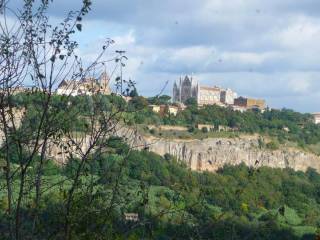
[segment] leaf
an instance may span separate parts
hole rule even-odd
[[[82,31],[82,24],[78,23],[80,24],[76,24],[76,27],[78,31]]]
[[[50,59],[51,62],[54,62],[55,60],[55,55],[53,55]]]

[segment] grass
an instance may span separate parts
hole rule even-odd
[[[203,132],[201,130],[195,129],[191,132],[187,131],[169,130],[149,129],[148,126],[144,125],[140,124],[142,125],[138,125],[138,129],[143,135],[157,137],[157,138],[176,139],[187,139],[185,140],[194,139],[198,139],[200,140],[208,138],[234,138],[245,134],[238,132],[231,132],[223,131],[219,132],[215,131]]]
[[[318,144],[307,145],[306,149],[307,147],[307,151],[308,150],[319,156],[320,156],[320,143],[316,143]]]

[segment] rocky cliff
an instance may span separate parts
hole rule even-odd
[[[168,153],[176,157],[181,161],[184,161],[191,169],[199,171],[215,171],[227,164],[232,165],[237,165],[244,162],[247,166],[259,167],[264,166],[275,168],[290,168],[297,170],[305,171],[309,168],[313,168],[320,172],[320,157],[297,149],[287,148],[283,148],[279,150],[272,151],[267,149],[259,148],[259,142],[257,137],[243,137],[241,138],[227,139],[219,138],[215,139],[193,140],[171,140],[150,138],[146,140],[149,150],[157,153],[161,155]]]
[[[313,168],[320,172],[320,157],[313,154],[296,149],[283,147],[279,150],[274,151],[259,147],[258,137],[244,137],[228,139],[226,138],[213,138],[201,140],[183,140],[161,139],[141,136],[135,131],[128,131],[124,132],[118,131],[118,135],[125,138],[129,145],[137,149],[147,149],[158,154],[163,156],[167,153],[174,156],[179,160],[185,162],[192,170],[201,171],[215,171],[226,165],[238,165],[243,163],[249,166],[256,167],[267,166],[273,168],[291,168],[297,171],[305,171],[309,168]],[[60,163],[66,163],[68,152],[70,152],[70,144],[69,149],[65,149],[66,145],[61,142],[58,144],[49,144],[48,149],[48,156]],[[80,146],[82,150],[88,148],[89,138],[82,138]],[[75,148],[72,152],[77,153]]]
[[[170,154],[174,156],[179,160],[185,162],[191,169],[199,171],[215,171],[227,164],[232,165],[237,165],[244,162],[246,165],[255,167],[266,166],[274,168],[290,168],[297,170],[305,171],[309,168],[313,168],[320,172],[320,157],[310,153],[297,149],[283,147],[279,150],[273,151],[259,147],[258,137],[254,136],[228,139],[224,138],[213,138],[201,140],[163,139],[143,136],[139,134],[137,130],[129,129],[120,125],[112,134],[117,135],[124,138],[130,146],[140,149],[147,149],[161,155]],[[51,141],[47,144],[47,156],[53,159],[58,163],[63,164],[68,160],[68,156],[70,152],[76,155],[81,155],[88,147],[90,140],[90,136],[79,136],[74,143],[70,143],[67,139],[62,138],[59,142]],[[20,114],[16,113],[18,123],[15,123],[19,126],[24,113],[22,110]],[[5,140],[0,126],[0,145]]]

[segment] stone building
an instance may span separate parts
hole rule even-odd
[[[197,92],[198,84],[197,84],[193,81],[193,77],[190,77],[186,76],[183,80],[182,77],[180,77],[179,82],[175,82],[173,88],[173,101],[182,103],[186,102],[187,99],[192,98],[197,98]]]
[[[103,72],[100,76],[99,79],[91,78],[86,78],[79,80],[81,81],[64,80],[60,83],[56,91],[57,96],[58,95],[68,95],[72,96],[83,95],[92,95],[100,93],[101,94],[107,95],[111,94],[111,90],[109,86],[110,80],[110,79],[106,73],[107,72]]]
[[[180,107],[172,105],[167,105],[161,104],[163,105],[149,105],[149,109],[158,114],[163,115],[167,114],[176,116],[181,109]]]
[[[221,94],[221,98],[220,101],[225,104],[229,105],[233,105],[234,103],[235,98],[237,98],[237,94],[230,89],[228,88],[229,89],[222,90]]]
[[[217,87],[213,87],[201,86],[198,85],[197,98],[197,102],[199,106],[209,105],[218,104],[220,103],[221,95],[221,89]]]
[[[186,76],[183,80],[180,76],[179,83],[175,82],[173,88],[173,102],[185,103],[186,100],[190,98],[195,98],[199,106],[210,105],[214,105],[214,104],[223,106],[228,105],[232,105],[234,102],[234,98],[238,95],[230,89],[224,89],[215,86],[211,87],[207,86],[203,86],[198,83],[191,77]]]
[[[312,114],[314,118],[314,123],[316,124],[320,124],[320,112],[318,113],[316,113]]]
[[[124,216],[126,221],[136,222],[139,221],[139,217],[138,213],[125,213]]]
[[[261,99],[256,99],[243,97],[239,97],[239,98],[234,99],[234,105],[241,107],[243,107],[247,109],[257,109],[264,110],[266,107],[265,100]]]

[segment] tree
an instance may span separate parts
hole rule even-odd
[[[131,97],[138,97],[139,95],[135,86],[131,91],[129,95]]]
[[[170,103],[171,97],[167,95],[163,95],[159,96],[148,98],[148,102],[151,104],[160,105],[166,105]]]
[[[135,110],[141,110],[145,109],[148,105],[148,104],[147,100],[143,97],[142,96],[138,96],[136,97],[135,97],[130,100],[130,104],[134,107]]]
[[[197,102],[195,98],[190,98],[186,100],[185,103],[187,106],[194,106],[192,107],[197,106]]]
[[[123,112],[128,111],[121,106],[114,104],[114,98],[107,99],[97,95],[85,97],[79,97],[79,102],[73,102],[74,98],[69,95],[60,98],[54,94],[55,87],[65,80],[70,80],[76,84],[81,80],[91,77],[93,73],[101,70],[106,62],[114,62],[115,67],[121,63],[121,75],[124,64],[117,56],[104,60],[105,54],[114,41],[107,39],[96,59],[91,63],[85,65],[76,53],[78,43],[72,39],[75,33],[83,30],[82,20],[91,9],[91,0],[83,0],[81,8],[77,11],[71,11],[62,22],[56,25],[51,24],[48,12],[52,1],[25,1],[18,11],[12,10],[11,1],[1,1],[0,45],[0,130],[5,139],[0,150],[6,165],[4,169],[7,209],[5,217],[9,229],[1,233],[3,238],[14,239],[40,239],[41,228],[46,224],[42,217],[45,200],[44,193],[57,186],[63,188],[64,204],[60,203],[64,220],[61,226],[63,230],[56,233],[58,238],[71,239],[73,231],[75,209],[79,200],[79,189],[83,188],[82,177],[87,173],[86,165],[94,151],[98,153],[107,147],[110,134],[116,132],[123,120]],[[45,173],[51,168],[49,152],[50,148],[59,148],[66,158],[60,164],[78,159],[78,163],[68,178],[54,183],[45,181]],[[27,90],[23,87],[29,82],[33,82],[32,90]],[[111,199],[116,199],[115,185],[110,194]],[[116,204],[116,200],[110,202],[109,209]],[[17,96],[22,96],[26,101],[19,101]],[[124,83],[121,77],[120,84],[122,91]],[[117,175],[121,175],[122,170],[118,169]],[[130,83],[127,89],[131,90],[132,84]],[[24,89],[24,93],[19,94],[20,89]],[[73,87],[72,82],[69,87]]]

